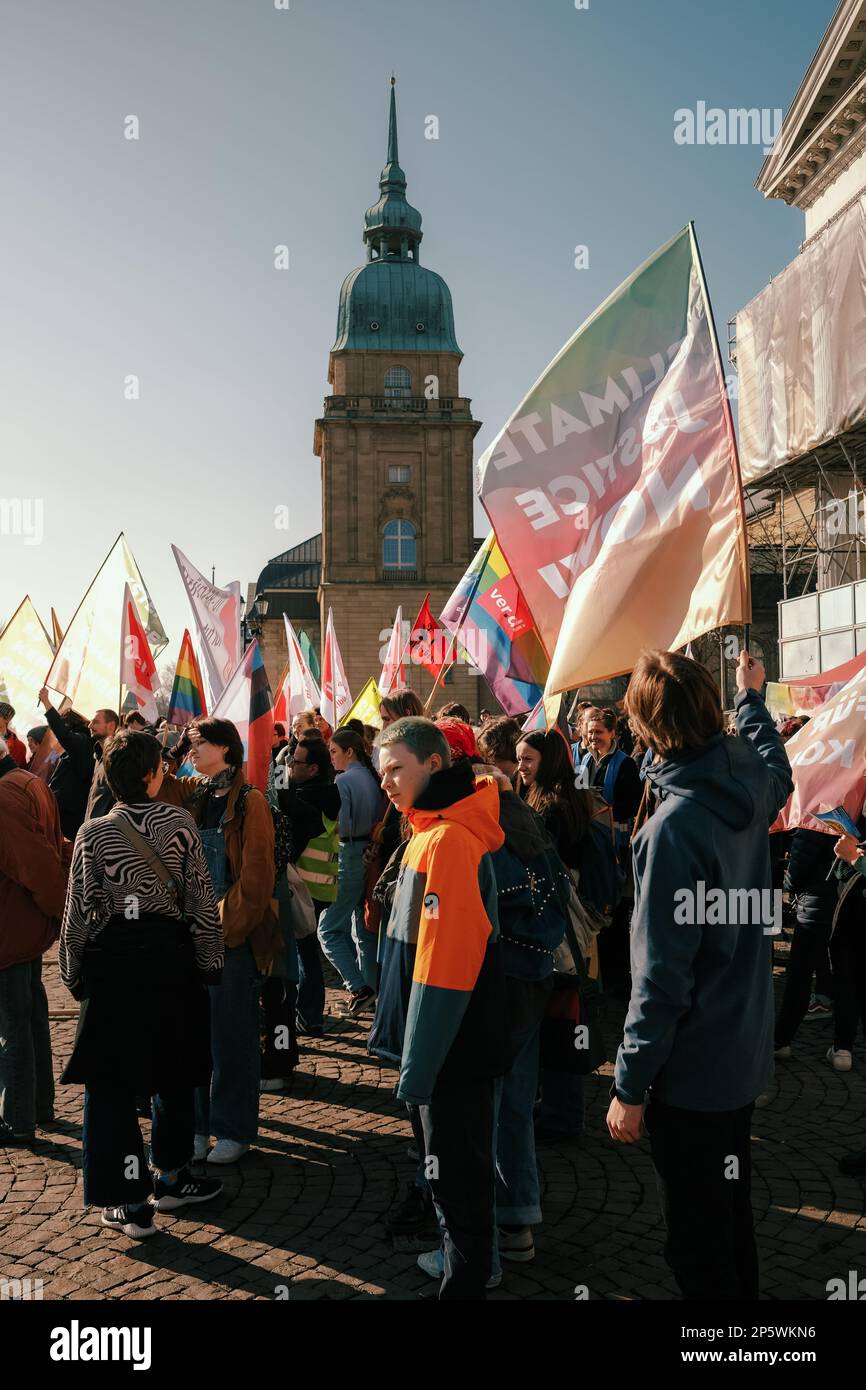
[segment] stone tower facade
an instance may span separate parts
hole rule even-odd
[[[356,695],[370,675],[379,676],[382,654],[399,604],[405,621],[411,624],[429,590],[431,611],[438,616],[473,556],[473,439],[480,426],[461,391],[459,376],[462,354],[455,338],[450,290],[440,276],[420,265],[421,215],[405,200],[406,180],[398,161],[395,91],[392,78],[387,161],[380,177],[380,198],[366,213],[363,237],[367,248],[367,263],[347,276],[341,291],[336,339],[330,353],[328,378],[333,390],[315,427],[314,451],[321,461],[323,531],[320,594],[320,631],[324,632],[330,607],[350,687]],[[433,705],[460,699],[474,716],[490,697],[482,678],[461,663],[437,693]],[[433,681],[424,667],[407,668],[407,682],[426,699]]]

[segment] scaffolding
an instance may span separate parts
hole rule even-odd
[[[771,572],[780,574],[784,599],[866,577],[866,423],[862,423],[841,434],[826,440],[799,458],[786,463],[744,488],[745,509],[754,572]],[[735,318],[728,322],[728,357],[735,371],[737,366]],[[786,517],[793,513],[795,525],[786,526]]]

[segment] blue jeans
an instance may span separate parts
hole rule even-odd
[[[533,1225],[541,1222],[542,1217],[533,1125],[533,1109],[538,1083],[540,1032],[540,1020],[529,1033],[519,1050],[508,1074],[496,1081],[495,1100],[497,1121],[496,1138],[496,1225]]]
[[[213,1070],[210,1088],[200,1087],[195,1092],[195,1133],[247,1144],[254,1142],[257,1135],[260,1078],[259,1001],[260,979],[250,945],[246,942],[240,946],[226,949],[222,984],[209,988]]]
[[[300,1023],[309,1028],[323,1027],[325,1000],[325,988],[318,936],[314,934],[301,939],[296,942],[299,965],[299,984],[297,1002],[297,1015]],[[325,905],[312,900],[319,916],[324,912]]]
[[[366,870],[363,856],[367,841],[339,845],[337,898],[325,911],[319,920],[318,934],[325,956],[342,978],[347,989],[355,993],[365,986],[376,988],[376,969],[377,937],[365,929],[360,905],[363,896]]]
[[[153,1190],[151,1172],[146,1162],[134,1094],[119,1092],[113,1088],[87,1087],[84,1094],[83,1131],[83,1162],[84,1204],[104,1207],[118,1205],[136,1206],[144,1203]],[[193,1089],[188,1087],[152,1097],[151,1157],[155,1171],[170,1180],[193,1158]]]
[[[554,1131],[565,1135],[578,1136],[582,1134],[584,1122],[584,1077],[543,1069],[541,1073],[541,1101],[536,1118],[538,1128]]]
[[[41,976],[43,962],[40,957],[33,961],[13,965],[0,970],[0,1117],[15,1133],[30,1133],[39,1119],[46,1119],[52,1114],[55,1094],[47,999]]]

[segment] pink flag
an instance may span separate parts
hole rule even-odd
[[[158,717],[156,694],[158,680],[155,662],[128,584],[124,588],[121,633],[121,655],[120,676],[121,692],[124,687],[147,722],[155,722]],[[126,705],[132,703],[127,697]]]
[[[322,665],[321,714],[332,728],[337,728],[352,705],[352,698],[349,690],[342,659],[337,642],[333,622],[332,611],[329,607]]]
[[[866,789],[866,667],[864,667],[836,694],[815,712],[807,724],[786,743],[786,750],[792,769],[794,792],[772,828],[775,832],[799,827],[826,832],[828,827],[813,817],[815,812],[841,806],[855,822],[862,811]]]
[[[406,689],[405,670],[403,659],[402,608],[398,607],[394,625],[389,642],[381,675],[378,685],[380,696],[384,697]]]

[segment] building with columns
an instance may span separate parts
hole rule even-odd
[[[473,439],[480,427],[459,382],[462,354],[456,338],[451,294],[442,277],[421,264],[422,216],[406,199],[406,176],[399,165],[395,85],[392,77],[386,161],[379,180],[379,196],[364,215],[365,264],[347,274],[340,291],[336,336],[329,355],[328,381],[332,389],[315,424],[313,450],[321,462],[322,532],[268,561],[253,592],[267,600],[267,617],[260,622],[260,640],[271,683],[275,684],[286,658],[283,613],[320,649],[330,607],[353,697],[371,675],[377,677],[398,604],[408,625],[415,617],[428,590],[433,614],[438,616],[469,564],[479,542],[473,539]],[[433,704],[460,699],[475,716],[481,707],[499,708],[482,678],[462,663],[454,668]],[[407,668],[407,682],[426,699],[433,680],[422,666]]]

